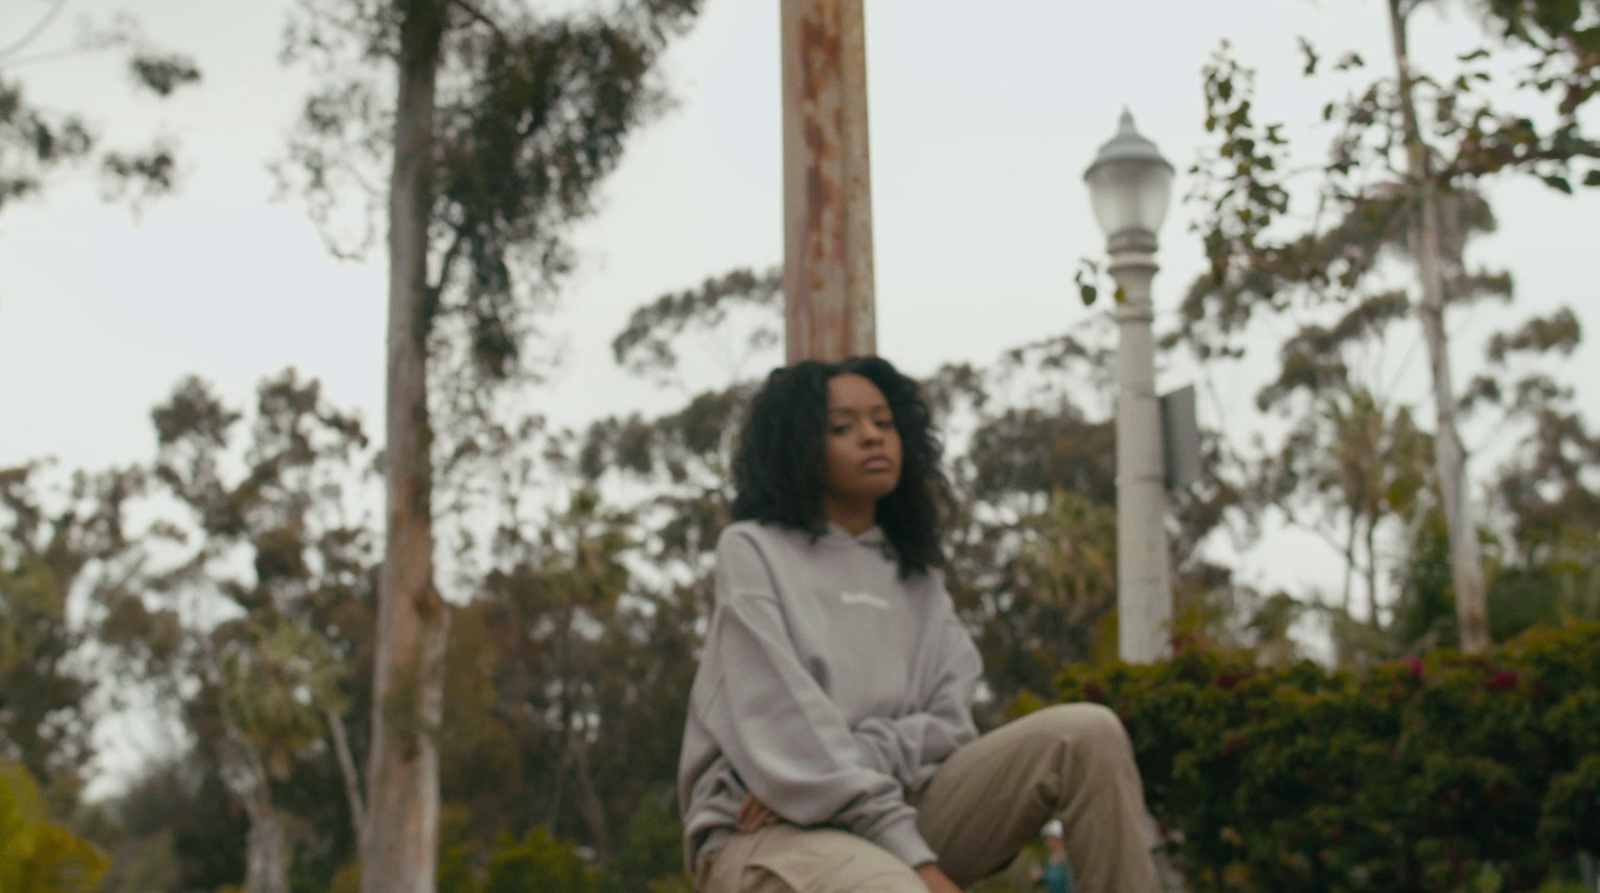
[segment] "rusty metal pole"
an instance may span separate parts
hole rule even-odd
[[[830,361],[876,352],[863,0],[781,0],[784,174],[786,343],[788,363],[811,359]]]

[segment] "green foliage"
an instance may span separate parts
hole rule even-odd
[[[688,877],[683,864],[683,828],[677,817],[675,807],[654,796],[644,796],[629,821],[621,847],[604,880],[602,893],[619,893],[666,888],[677,882],[687,882]]]
[[[1509,44],[1531,47],[1540,54],[1539,62],[1531,67],[1529,81],[1542,93],[1554,93],[1560,96],[1558,107],[1564,126],[1576,118],[1580,109],[1600,91],[1600,5],[1593,0],[1486,0],[1482,5]],[[1591,170],[1588,186],[1600,184]]]
[[[207,748],[196,747],[184,754],[169,757],[149,766],[118,797],[91,805],[86,811],[85,834],[111,855],[113,864],[100,893],[145,893],[152,890],[216,890],[219,886],[240,881],[245,874],[245,846],[249,822],[222,780],[216,760]]]
[[[1041,884],[1034,876],[1043,863],[1045,854],[1041,845],[1035,844],[1025,849],[1007,866],[995,874],[981,880],[969,888],[970,893],[1039,893],[1043,889]]]
[[[1193,891],[1336,890],[1452,891],[1467,889],[1486,871],[1495,873],[1507,890],[1528,890],[1560,877],[1577,851],[1600,848],[1600,693],[1600,623],[1537,629],[1479,659],[1444,650],[1374,666],[1366,671],[1328,670],[1310,663],[1261,669],[1249,653],[1183,649],[1171,660],[1151,666],[1076,667],[1059,680],[1063,698],[1107,703],[1128,727],[1146,785],[1147,800]]]
[[[541,825],[520,839],[502,832],[487,850],[471,842],[442,847],[436,879],[436,893],[597,893],[597,876],[574,843],[553,837]],[[342,873],[347,888],[351,882],[347,873]]]
[[[0,759],[20,760],[44,784],[51,797],[76,791],[78,773],[92,755],[90,703],[100,681],[80,647],[91,632],[91,624],[69,622],[68,594],[83,593],[89,606],[114,606],[127,597],[129,584],[144,556],[139,529],[130,529],[126,519],[127,504],[144,490],[145,476],[139,469],[113,469],[97,474],[77,472],[65,481],[52,480],[45,462],[0,469]]]
[[[9,893],[95,893],[108,866],[107,859],[90,844],[60,825],[50,822],[37,783],[22,765],[15,763],[0,763],[0,889]]]
[[[1050,494],[1042,511],[1029,513],[1010,525],[991,524],[964,543],[952,560],[952,595],[976,627],[975,639],[982,654],[988,679],[1002,705],[1028,692],[1048,693],[1052,676],[1062,666],[1100,656],[1115,606],[1115,511],[1112,503],[1092,501],[1074,490],[1059,489]]]
[[[1454,605],[1447,530],[1442,516],[1436,511],[1423,519],[1406,560],[1403,585],[1388,630],[1390,645],[1399,644],[1407,650],[1425,651],[1435,647],[1459,647],[1459,637]]]
[[[106,149],[91,123],[80,115],[37,106],[28,99],[23,79],[0,75],[0,211],[10,202],[35,196],[48,186],[53,175],[98,157],[106,197],[114,199],[129,197],[136,208],[145,200],[173,191],[178,164],[174,149],[163,140],[143,150]],[[200,82],[202,74],[190,59],[182,55],[148,49],[138,37],[136,23],[129,18],[108,30],[81,26],[75,46],[36,51],[35,44],[54,36],[52,26],[66,4],[57,2],[40,10],[21,40],[0,49],[0,71],[67,53],[128,51],[127,66],[135,86],[164,99],[183,87]]]
[[[594,210],[597,186],[618,164],[629,134],[664,108],[666,97],[655,68],[668,39],[687,29],[700,9],[698,0],[653,0],[619,5],[606,11],[548,15],[516,0],[406,5],[353,4],[343,0],[298,0],[286,31],[284,59],[311,69],[319,78],[277,171],[286,186],[302,193],[332,252],[341,258],[362,255],[376,243],[378,213],[386,207],[365,184],[383,181],[394,150],[393,68],[400,54],[402,22],[436,19],[425,57],[439,74],[432,103],[436,110],[428,158],[432,193],[428,199],[431,246],[436,250],[420,332],[433,337],[433,358],[476,375],[475,382],[499,382],[526,372],[521,360],[534,331],[533,317],[574,262],[567,230]]]
[[[349,862],[342,866],[335,872],[326,893],[360,893],[361,887],[359,862]],[[441,867],[436,883],[436,893],[454,893],[462,889],[454,879],[454,874],[447,874],[450,853],[441,854]]]
[[[1497,641],[1507,641],[1538,624],[1559,622],[1561,617],[1560,602],[1561,588],[1554,575],[1544,568],[1526,568],[1514,567],[1501,570],[1491,581],[1488,592],[1491,622],[1490,629],[1492,637]]]
[[[134,841],[126,841],[124,845],[111,851],[112,869],[107,875],[101,888],[101,893],[137,893],[181,889],[183,865],[174,847],[174,834],[169,831],[163,831],[150,837]]]
[[[42,188],[44,177],[56,167],[81,161],[91,151],[94,140],[86,124],[76,116],[55,115],[28,105],[22,85],[8,80],[0,80],[0,145],[7,147],[5,168],[0,168],[0,209],[9,202],[35,194]]]
[[[1599,57],[1583,47],[1595,34],[1593,9],[1579,17],[1580,4],[1490,0],[1475,7],[1501,26],[1508,46],[1538,52],[1501,55],[1485,47],[1458,57],[1455,69],[1376,77],[1354,53],[1328,66],[1308,40],[1300,39],[1305,75],[1335,87],[1320,117],[1335,128],[1324,161],[1297,164],[1280,124],[1269,121],[1256,101],[1257,74],[1223,47],[1203,71],[1208,143],[1194,167],[1191,195],[1211,269],[1194,282],[1181,306],[1182,325],[1165,343],[1185,345],[1200,362],[1230,360],[1275,345],[1277,369],[1257,394],[1258,406],[1294,420],[1286,435],[1237,464],[1250,513],[1280,517],[1325,540],[1346,566],[1342,593],[1304,593],[1330,615],[1341,659],[1362,660],[1459,640],[1459,623],[1436,610],[1456,602],[1448,558],[1432,528],[1445,500],[1434,481],[1457,478],[1451,451],[1433,448],[1457,439],[1462,422],[1520,437],[1515,458],[1498,469],[1496,516],[1513,535],[1488,541],[1459,518],[1448,520],[1458,548],[1488,553],[1490,634],[1503,640],[1541,619],[1600,615],[1600,551],[1592,470],[1600,450],[1553,366],[1582,342],[1577,316],[1568,309],[1515,323],[1487,339],[1480,367],[1458,401],[1452,381],[1435,381],[1436,425],[1396,395],[1395,324],[1417,314],[1429,321],[1478,301],[1513,299],[1511,274],[1470,264],[1472,241],[1499,226],[1484,193],[1498,175],[1527,175],[1569,193],[1579,165],[1600,158],[1600,145],[1584,135],[1575,110],[1592,96]],[[1423,270],[1423,254],[1438,264],[1440,281],[1427,278],[1424,303],[1390,274],[1401,265]],[[1395,52],[1405,57],[1407,21],[1424,4],[1392,0]],[[1267,318],[1293,324],[1288,340],[1266,333]],[[1430,355],[1449,353],[1447,336],[1427,342]],[[1437,212],[1437,231],[1424,226],[1424,206]],[[1495,81],[1509,68],[1516,73],[1510,86]],[[1556,99],[1556,116],[1535,114]]]
[[[81,762],[87,741],[81,740],[81,731],[59,721],[58,711],[80,708],[93,688],[92,683],[67,670],[66,663],[79,638],[68,628],[65,616],[65,593],[42,563],[26,558],[13,560],[0,539],[0,758],[20,759],[34,772],[46,777]]]
[[[262,381],[249,421],[198,378],[186,378],[152,414],[159,448],[152,476],[175,501],[161,507],[177,556],[146,568],[135,578],[141,591],[113,606],[103,639],[128,658],[130,667],[178,706],[194,740],[194,752],[167,780],[161,766],[127,798],[138,811],[168,806],[167,816],[136,829],[124,820],[117,846],[119,856],[169,832],[186,888],[241,880],[241,818],[271,821],[278,808],[318,828],[315,843],[283,855],[298,887],[320,887],[355,848],[348,803],[329,736],[332,724],[366,719],[364,662],[369,659],[375,536],[360,507],[369,453],[358,419],[328,404],[319,385],[290,369]],[[225,620],[178,621],[174,594],[204,598]]]
[[[673,344],[689,330],[711,331],[725,324],[731,311],[748,308],[773,311],[781,308],[782,267],[773,267],[759,273],[749,269],[739,269],[704,281],[699,289],[668,294],[638,308],[632,313],[626,326],[613,340],[612,349],[616,361],[634,375],[662,380],[675,371],[680,361],[680,348]],[[752,352],[777,344],[780,338],[777,313],[767,313],[764,320],[744,337],[746,345]]]
[[[552,838],[543,828],[534,828],[519,842],[508,835],[501,838],[488,859],[485,882],[480,893],[592,893],[596,887],[594,875],[573,844]]]
[[[1506,399],[1532,424],[1532,434],[1521,444],[1514,458],[1503,466],[1494,489],[1512,519],[1511,536],[1503,563],[1521,573],[1526,581],[1538,580],[1555,594],[1555,611],[1561,616],[1600,619],[1600,499],[1600,489],[1591,472],[1600,457],[1600,438],[1584,419],[1570,387],[1561,387],[1546,376],[1536,376],[1511,387],[1501,387]]]
[[[607,884],[575,842],[551,836],[548,830],[540,825],[519,839],[502,831],[488,847],[474,841],[450,842],[464,826],[459,810],[447,810],[441,821],[441,836],[447,839],[440,852],[435,884],[436,893],[605,893],[610,891],[655,889],[648,878],[639,880],[637,886],[612,886],[618,876],[606,877]],[[359,865],[353,862],[340,867],[327,888],[327,893],[355,893],[361,886]],[[681,827],[672,827],[673,845],[680,846]]]
[[[218,675],[218,695],[222,716],[230,728],[248,742],[263,749],[269,769],[281,780],[289,776],[291,757],[300,750],[322,740],[327,733],[323,710],[340,710],[339,684],[343,671],[327,640],[312,630],[277,616],[264,622],[246,622],[238,640],[223,643]]]

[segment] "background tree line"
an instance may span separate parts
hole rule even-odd
[[[71,872],[37,870],[39,889],[354,891],[378,799],[382,735],[435,749],[438,887],[453,890],[674,888],[683,884],[673,778],[688,688],[711,600],[710,555],[729,506],[727,459],[756,370],[776,364],[781,298],[776,271],[736,270],[641,306],[613,343],[616,362],[660,395],[659,410],[558,430],[538,414],[538,312],[572,265],[563,239],[636,126],[661,106],[653,59],[699,8],[693,3],[618,4],[605,15],[544,20],[511,3],[304,1],[288,35],[290,52],[322,78],[282,166],[337,253],[365,251],[384,224],[391,234],[391,347],[406,351],[402,418],[388,418],[383,440],[291,368],[262,380],[253,406],[232,406],[200,377],[180,382],[152,414],[157,456],[116,469],[60,471],[41,461],[0,473],[0,757],[17,765],[0,809],[95,843],[105,860],[62,849]],[[1600,61],[1593,4],[1486,3],[1487,45],[1453,72],[1413,72],[1404,31],[1415,4],[1392,2],[1397,79],[1305,44],[1306,76],[1335,78],[1330,154],[1309,168],[1253,104],[1251,69],[1223,48],[1202,77],[1213,145],[1195,164],[1192,202],[1213,268],[1190,287],[1166,349],[1200,369],[1256,362],[1260,419],[1205,435],[1206,477],[1172,499],[1179,638],[1252,647],[1261,664],[1299,658],[1298,636],[1324,634],[1348,666],[1462,644],[1463,535],[1476,545],[1488,639],[1507,640],[1532,625],[1600,615],[1598,441],[1554,362],[1582,343],[1574,313],[1515,318],[1471,353],[1433,332],[1423,349],[1453,359],[1457,372],[1420,390],[1396,385],[1411,321],[1514,295],[1510,273],[1472,268],[1471,239],[1497,225],[1486,189],[1496,178],[1530,174],[1561,190],[1600,179],[1583,161],[1600,156],[1579,125]],[[1114,658],[1115,480],[1108,327],[1098,318],[1077,330],[1012,349],[988,365],[949,364],[925,379],[946,434],[956,491],[949,580],[985,658],[984,725],[1053,696],[1062,669]],[[1234,580],[1223,539],[1247,545],[1275,522],[1301,526],[1328,540],[1345,572],[1314,592],[1259,592]],[[95,719],[122,704],[142,704],[182,734],[110,801],[82,799]],[[385,586],[436,612],[410,642],[412,663],[379,672]],[[414,502],[409,555],[423,542],[432,565],[398,581],[384,488]],[[1508,432],[1471,478],[1440,454],[1439,440],[1470,424]],[[13,180],[24,182],[55,155],[33,153]],[[1511,100],[1483,87],[1513,68]]]

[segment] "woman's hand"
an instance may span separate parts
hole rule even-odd
[[[942,872],[937,863],[929,863],[918,866],[914,869],[929,891],[929,893],[962,893],[961,889]]]
[[[738,814],[738,819],[742,831],[747,834],[753,833],[763,827],[781,822],[781,817],[752,795],[747,795]]]
[[[750,834],[764,827],[781,822],[783,819],[753,795],[747,795],[741,806],[737,817],[743,833]],[[963,891],[946,876],[936,863],[927,863],[913,869],[931,893],[963,893]]]

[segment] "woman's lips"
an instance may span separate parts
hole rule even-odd
[[[866,471],[889,471],[892,467],[892,463],[887,457],[876,457],[867,460],[861,464]]]

